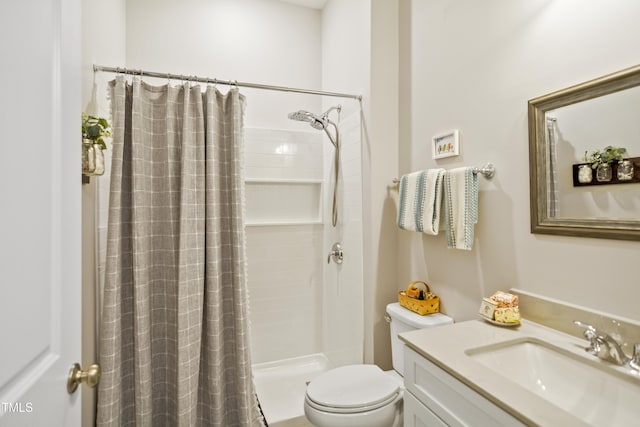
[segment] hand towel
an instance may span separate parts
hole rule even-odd
[[[450,170],[445,173],[444,182],[444,195],[446,226],[447,247],[465,250],[471,250],[473,246],[474,236],[474,227],[478,218],[478,180],[477,175],[473,173],[473,168],[467,167]]]
[[[404,230],[421,232],[430,235],[437,235],[439,230],[443,180],[445,172],[444,169],[432,169],[404,175],[400,180],[399,199],[399,205],[397,223],[399,228]]]

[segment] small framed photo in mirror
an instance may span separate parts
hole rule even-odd
[[[459,155],[459,131],[457,129],[445,132],[432,137],[432,158],[437,159]]]

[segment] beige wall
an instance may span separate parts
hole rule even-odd
[[[391,369],[390,334],[388,325],[384,320],[385,308],[388,303],[396,301],[396,241],[394,192],[390,186],[394,177],[398,177],[398,4],[398,0],[329,0],[323,11],[323,85],[326,89],[360,94],[364,97],[361,106],[362,118],[363,254],[364,354],[365,363],[374,363],[385,369]]]
[[[90,114],[98,114],[107,118],[109,113],[94,102],[94,82],[92,68],[93,64],[107,65],[124,64],[125,52],[124,38],[125,34],[125,0],[106,2],[95,0],[82,0],[82,110]],[[97,214],[96,209],[97,183],[100,178],[91,178],[90,184],[83,184],[82,193],[82,361],[83,368],[97,362],[96,347],[96,291],[97,287],[96,260],[96,246]],[[95,391],[82,386],[82,425],[86,427],[94,426],[95,406]]]
[[[386,305],[397,300],[397,269],[396,262],[397,242],[395,198],[393,179],[398,177],[398,146],[399,118],[398,114],[399,98],[398,88],[399,70],[399,29],[398,24],[399,2],[395,0],[372,0],[371,5],[371,64],[370,115],[365,121],[368,132],[370,168],[364,180],[369,182],[369,195],[371,204],[369,229],[364,233],[369,235],[372,241],[368,247],[371,255],[365,261],[365,273],[370,274],[371,282],[365,281],[365,309],[370,317],[369,333],[372,340],[373,362],[384,369],[391,369],[391,349],[389,325],[384,319]],[[375,291],[369,290],[369,284],[375,284]]]
[[[414,233],[398,232],[398,285],[417,278],[427,279],[442,299],[442,309],[459,321],[474,318],[481,298],[499,289],[517,288],[637,320],[640,316],[637,303],[640,297],[635,264],[640,257],[640,242],[534,235],[529,232],[527,100],[584,81],[640,63],[637,42],[640,38],[640,3],[633,0],[590,1],[570,0],[513,1],[509,0],[401,0],[401,88],[400,173],[433,167],[449,168],[493,162],[498,172],[492,181],[480,178],[479,217],[474,248],[469,252],[447,249],[444,236],[423,237]],[[430,159],[429,142],[434,133],[453,128],[461,130],[461,156],[437,161]]]

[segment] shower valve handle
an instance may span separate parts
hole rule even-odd
[[[333,244],[332,249],[329,253],[327,259],[327,263],[329,264],[332,258],[336,264],[342,264],[343,262],[343,257],[344,259],[342,248],[340,244],[336,242],[336,243]]]

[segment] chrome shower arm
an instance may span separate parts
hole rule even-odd
[[[338,139],[337,141],[338,130],[337,125],[332,121],[328,119],[327,118],[327,123],[333,126],[334,128],[335,133],[336,137],[332,136],[330,132],[328,130],[326,125],[323,129],[328,137],[330,141],[335,148],[338,148]]]
[[[340,113],[342,108],[340,104],[331,107],[322,114],[323,118],[328,118],[329,113],[334,110],[337,110],[338,113]]]

